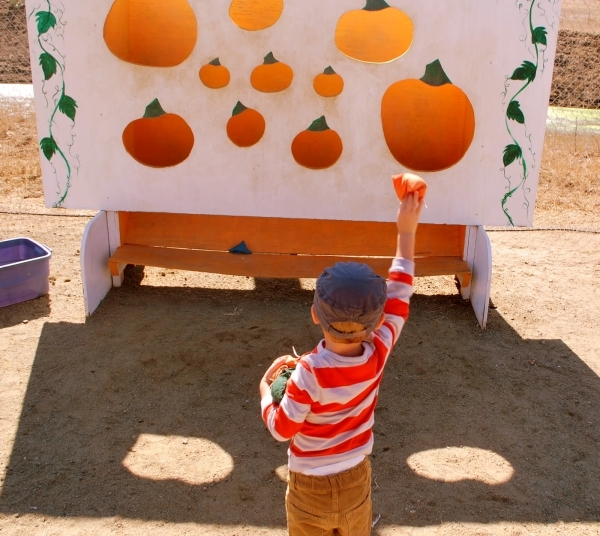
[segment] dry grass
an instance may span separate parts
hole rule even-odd
[[[536,225],[595,227],[600,229],[600,136],[589,134],[585,135],[570,133],[547,132],[545,140],[536,206]]]
[[[42,193],[40,158],[37,140],[38,138],[33,106],[18,102],[9,102],[0,106],[0,195],[4,197],[10,194],[17,195],[22,198],[41,197]]]
[[[569,133],[548,132],[545,141],[536,208],[535,226],[579,227],[600,230],[600,136]],[[43,197],[35,116],[32,107],[20,102],[14,102],[0,107],[0,197],[15,200]]]

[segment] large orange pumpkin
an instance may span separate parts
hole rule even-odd
[[[410,47],[413,39],[413,24],[410,18],[401,10],[390,6],[383,0],[367,0],[366,5],[363,9],[349,11],[342,15],[338,21],[335,33],[335,42],[340,51],[351,58],[368,63],[386,63],[394,60],[405,54]]]
[[[283,0],[233,0],[230,6],[229,13],[230,17],[235,24],[243,29],[252,31],[264,29],[273,25],[280,17],[284,8]]]
[[[257,111],[251,108],[248,108],[238,101],[232,112],[232,116],[228,121],[226,129],[229,139],[236,145],[240,147],[249,147],[257,143],[262,137],[265,131],[266,123],[264,117]]]
[[[133,121],[126,126],[122,136],[123,142],[126,150],[135,160],[147,166],[161,168],[174,166],[184,161],[190,154],[194,144],[194,136],[192,130],[183,118],[176,114],[166,113],[162,108],[157,98],[156,99],[146,107],[144,117]]]
[[[219,58],[216,58],[202,67],[199,72],[200,79],[205,86],[212,89],[218,89],[227,86],[230,80],[230,75],[229,70],[220,63]]]
[[[449,80],[442,68],[441,63],[437,60],[427,65],[425,74],[420,80],[414,79],[402,80],[391,85],[386,91],[382,100],[381,113],[384,136],[389,149],[398,162],[407,168],[417,171],[440,171],[451,167],[461,160],[469,148],[474,136],[475,124],[474,110],[466,94]]]
[[[110,51],[123,61],[146,66],[167,67],[178,65],[188,58],[194,49],[197,38],[197,20],[187,0],[169,0],[168,5],[162,0],[116,0],[111,8],[104,25],[104,39]]]
[[[335,131],[330,129],[326,122],[325,117],[322,116],[317,119],[305,130],[299,133],[294,139],[291,146],[292,154],[297,163],[305,167],[312,169],[322,169],[330,167],[335,164],[342,154],[343,146],[341,138]]]
[[[277,92],[282,91],[291,85],[293,77],[293,71],[286,63],[279,62],[270,51],[264,58],[263,64],[256,67],[251,74],[251,85],[257,90],[263,92]]]

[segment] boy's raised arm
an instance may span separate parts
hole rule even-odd
[[[414,261],[415,239],[420,214],[424,204],[424,199],[419,199],[418,192],[406,194],[399,208],[397,220],[397,227],[398,233],[397,240],[396,257]]]

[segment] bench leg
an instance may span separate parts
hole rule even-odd
[[[106,212],[100,211],[87,225],[84,231],[80,252],[80,261],[85,313],[87,317],[93,313],[112,286],[112,278],[108,266],[108,259],[110,255]]]
[[[114,253],[121,244],[121,237],[119,220],[119,216],[118,212],[112,211],[107,211],[108,237],[109,241],[110,255],[113,255]],[[121,263],[110,263],[110,269],[112,277],[112,283],[114,287],[119,287],[122,285],[124,278],[124,271],[127,264]]]
[[[478,321],[482,329],[485,329],[488,315],[492,272],[492,265],[491,246],[488,235],[482,226],[468,226],[465,244],[465,258],[472,272],[472,278],[469,286],[464,288],[460,288],[462,297],[470,299],[473,308]]]

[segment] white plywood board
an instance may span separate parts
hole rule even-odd
[[[88,222],[83,234],[80,257],[85,313],[87,317],[94,312],[106,295],[112,286],[112,278],[108,266],[108,260],[110,253],[107,216],[104,211],[100,211],[93,219]]]
[[[560,2],[500,2],[496,0],[457,0],[447,3],[391,0],[389,5],[402,9],[414,22],[414,42],[406,54],[393,62],[378,65],[359,62],[341,54],[334,42],[336,23],[344,11],[363,8],[363,1],[287,0],[280,20],[272,27],[254,33],[237,28],[229,18],[229,1],[189,0],[198,21],[198,41],[190,57],[177,67],[155,68],[132,65],[113,56],[103,40],[103,25],[114,0],[50,2],[59,24],[39,38],[35,14],[47,8],[46,3],[27,0],[36,105],[40,138],[48,137],[51,130],[66,158],[56,153],[49,159],[41,155],[46,204],[71,208],[354,220],[393,221],[397,204],[389,176],[406,170],[392,157],[383,137],[380,107],[385,89],[398,80],[423,77],[425,66],[438,58],[451,81],[468,95],[475,112],[475,135],[467,155],[455,166],[442,172],[422,173],[429,185],[427,205],[422,222],[479,225],[531,225],[532,220],[556,43]],[[127,154],[120,136],[128,123],[143,116],[145,107],[157,97],[166,111],[182,115],[194,133],[195,145],[188,159],[175,167],[158,169],[141,165]],[[322,114],[343,139],[344,153],[333,167],[317,171],[298,166],[289,150],[294,137]],[[266,120],[266,132],[258,145],[242,149],[232,144],[226,135],[226,124],[237,101],[260,111]],[[292,85],[281,93],[260,93],[250,86],[250,73],[269,51],[295,70]],[[525,60],[537,64],[536,78],[517,96],[526,124],[505,120],[507,105],[526,81],[507,80]],[[198,69],[217,56],[231,72],[231,83],[221,90],[210,90],[199,82]],[[330,64],[345,80],[344,92],[336,98],[321,98],[312,88],[313,77]],[[75,122],[53,110],[64,79],[67,94],[77,102]],[[64,69],[46,82],[38,60],[44,49],[55,54]],[[522,148],[527,176],[518,160],[503,170],[504,147],[516,143]],[[529,10],[533,27],[545,27],[548,46],[532,45]],[[515,188],[510,197],[503,201],[505,194]]]

